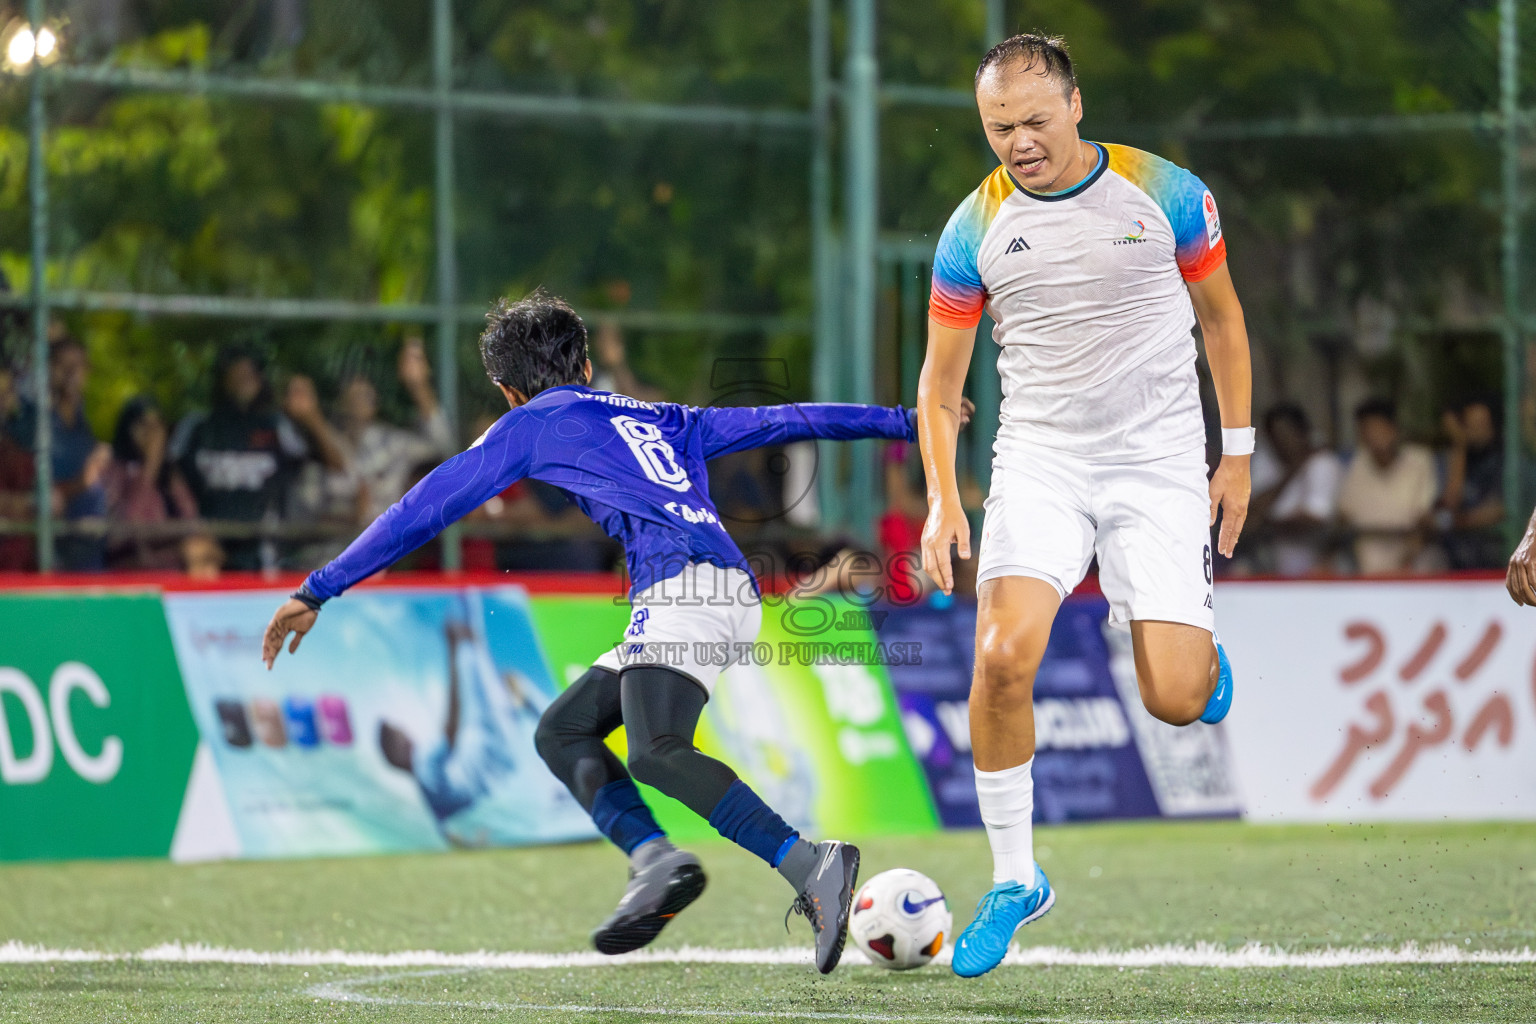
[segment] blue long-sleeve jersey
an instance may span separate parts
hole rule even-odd
[[[914,413],[906,409],[846,404],[797,404],[756,407],[693,407],[670,403],[651,403],[571,384],[543,391],[528,403],[507,413],[467,450],[443,463],[369,526],[339,557],[306,578],[307,588],[321,601],[335,596],[411,552],[521,478],[533,478],[568,490],[582,511],[625,547],[632,595],[680,571],[686,563],[697,562],[747,569],[744,555],[726,531],[708,491],[705,461],[728,453],[799,440],[879,438],[914,440]]]

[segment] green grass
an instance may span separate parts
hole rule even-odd
[[[572,1011],[532,1007],[587,1007],[577,1021],[651,1019],[666,1011],[728,1013],[1080,1020],[1536,1020],[1536,966],[1408,966],[1319,969],[1007,968],[967,983],[936,967],[901,976],[856,966],[822,979],[806,966],[657,965],[513,971],[398,971],[115,962],[0,966],[0,1021],[237,1021],[574,1019]],[[1232,948],[1254,941],[1290,950],[1446,942],[1477,949],[1536,948],[1536,826],[1263,827],[1211,822],[1046,828],[1037,832],[1037,850],[1059,893],[1057,909],[1019,934],[1022,943],[1091,949],[1205,941]],[[0,941],[127,952],[170,941],[267,950],[578,950],[621,892],[623,859],[610,848],[589,846],[322,861],[256,862],[184,866],[148,861],[0,866]],[[712,880],[704,897],[668,929],[656,948],[687,945],[750,948],[806,944],[808,934],[798,917],[783,931],[789,889],[753,858],[723,843],[699,846]],[[979,833],[865,841],[865,875],[901,864],[925,871],[949,892],[957,926],[964,924],[990,873],[986,842]],[[339,1002],[327,983],[379,1002]]]

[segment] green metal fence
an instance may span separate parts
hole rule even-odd
[[[231,318],[424,323],[435,327],[440,400],[451,423],[459,422],[457,358],[461,323],[483,320],[483,305],[460,305],[456,254],[454,148],[455,116],[471,113],[565,125],[600,121],[668,125],[699,131],[744,129],[813,135],[815,187],[825,193],[829,180],[830,93],[823,91],[816,111],[601,101],[574,97],[466,90],[453,84],[453,14],[451,0],[432,0],[432,85],[429,89],[104,66],[43,66],[35,52],[29,74],[29,186],[32,246],[30,291],[25,301],[33,327],[33,362],[37,394],[46,395],[49,310],[117,310],[150,315],[196,315]],[[434,213],[436,302],[431,304],[385,304],[322,299],[286,299],[49,290],[46,279],[49,201],[44,159],[48,93],[76,84],[175,94],[240,97],[276,103],[340,103],[430,111],[434,121]],[[605,319],[629,327],[707,331],[806,331],[809,319],[712,311],[635,310],[604,313]],[[54,525],[50,513],[52,431],[49,417],[40,415],[36,441],[38,509],[36,532],[39,564],[44,572],[52,570]],[[827,3],[816,0],[810,39],[819,82],[826,83],[830,54]],[[872,482],[865,478],[861,495],[844,514],[857,523],[869,519]],[[35,36],[49,22],[43,0],[29,0],[27,17]],[[445,537],[444,564],[455,569],[460,561],[457,530]],[[872,3],[850,3],[856,17],[862,11],[867,34],[873,32]],[[829,208],[818,203],[819,238],[831,237]],[[873,224],[861,224],[860,238],[873,238]],[[850,181],[869,171],[866,165],[851,168]],[[873,325],[863,323],[855,328],[869,336]],[[860,65],[866,78],[874,73],[872,65]],[[855,284],[868,291],[872,283],[862,279]],[[841,332],[828,321],[821,330]],[[851,64],[866,59],[850,52]],[[849,159],[864,159],[850,150]]]
[[[481,318],[483,307],[461,302],[456,248],[454,143],[457,120],[475,115],[564,126],[622,122],[673,126],[687,131],[785,133],[806,141],[811,238],[810,315],[649,309],[605,314],[623,326],[710,332],[809,332],[813,338],[812,392],[820,400],[876,401],[880,360],[895,359],[900,399],[912,401],[922,346],[926,276],[939,223],[924,238],[881,228],[882,119],[919,107],[948,113],[974,109],[968,90],[882,81],[878,59],[879,23],[876,0],[844,0],[840,14],[844,52],[835,54],[833,0],[809,0],[807,23],[810,75],[809,106],[756,108],[605,100],[465,88],[454,81],[452,0],[432,0],[430,86],[365,85],[296,78],[155,70],[99,64],[34,64],[11,73],[28,76],[29,183],[32,269],[28,295],[7,300],[30,310],[37,392],[46,395],[46,348],[49,310],[119,310],[148,315],[198,315],[228,318],[422,323],[434,327],[442,403],[452,420],[459,416],[457,360],[465,323]],[[46,279],[49,200],[43,155],[51,97],[75,86],[195,96],[225,96],[277,104],[349,104],[420,111],[432,116],[434,149],[433,228],[436,292],[431,303],[395,304],[335,300],[49,290]],[[1501,211],[1502,314],[1492,324],[1502,340],[1507,495],[1520,496],[1522,453],[1519,428],[1525,332],[1536,327],[1522,305],[1522,224],[1520,154],[1536,116],[1521,106],[1517,0],[1497,0],[1499,37],[1497,109],[1403,114],[1266,118],[1226,122],[1104,125],[1095,133],[1144,145],[1217,146],[1256,140],[1437,137],[1453,132],[1500,148],[1500,177],[1493,185]],[[867,537],[877,504],[876,460],[864,445],[839,449],[823,462],[820,498],[827,523]],[[971,387],[979,408],[969,464],[984,486],[1000,394],[982,342]],[[39,564],[51,568],[54,524],[49,517],[50,418],[41,416],[37,444]],[[1012,23],[1005,0],[979,0],[984,6],[986,42],[1031,25]],[[27,19],[35,29],[49,22],[44,0],[27,0]],[[1511,532],[1520,529],[1522,501],[1509,501]],[[983,174],[991,156],[974,140],[977,169]],[[457,565],[457,540],[448,539],[446,564]],[[895,309],[882,330],[881,303],[889,299]]]

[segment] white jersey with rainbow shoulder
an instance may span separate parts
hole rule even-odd
[[[1186,284],[1207,278],[1225,260],[1225,245],[1213,196],[1195,175],[1153,154],[1123,146],[1092,143],[1098,161],[1085,179],[1069,190],[1044,195],[1019,188],[1000,165],[954,212],[940,238],[934,262],[930,315],[938,324],[959,329],[975,328],[984,310],[994,319],[1003,395],[997,450],[1037,444],[1097,462],[1142,462],[1202,447],[1205,437],[1195,365],[1194,314]]]

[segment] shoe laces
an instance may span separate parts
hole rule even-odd
[[[976,919],[984,925],[991,925],[1001,893],[996,890],[990,890],[982,897],[977,906]]]
[[[796,897],[786,912],[784,919],[786,931],[789,932],[789,920],[792,914],[799,914],[807,919],[814,929],[819,929],[821,916],[819,900],[815,900],[805,892],[801,892]]]

